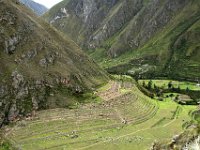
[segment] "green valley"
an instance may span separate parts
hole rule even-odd
[[[200,150],[200,144],[200,10],[200,0],[55,0],[51,1],[35,0],[0,0],[0,150],[148,150]]]

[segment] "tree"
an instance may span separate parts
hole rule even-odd
[[[158,89],[157,88],[156,84],[154,84],[154,90]]]
[[[180,84],[177,89],[178,92],[180,92],[180,89],[181,91]]]
[[[154,89],[156,93],[156,94],[158,97],[162,96],[162,93],[160,89],[156,86],[155,85]]]
[[[178,101],[179,99],[179,95],[176,95],[175,100]]]
[[[151,79],[148,83],[148,88],[149,90],[152,89],[152,85],[153,83]]]
[[[186,92],[189,92],[190,90],[188,86],[186,89]]]
[[[145,86],[146,88],[146,84],[144,80],[142,84],[144,88]]]
[[[172,92],[169,96],[172,98],[173,96],[174,98],[174,94]]]
[[[171,80],[168,84],[168,89],[171,89],[173,85],[172,86],[172,82]]]

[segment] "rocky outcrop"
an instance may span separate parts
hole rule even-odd
[[[173,149],[190,150],[198,150],[200,145],[199,128],[199,126],[196,126],[194,125],[189,128],[191,129],[188,129],[179,135],[175,135],[171,141],[170,142],[166,141],[165,142],[161,143],[154,142],[152,145],[151,150],[169,150]]]
[[[42,79],[40,80],[33,81],[26,79],[23,75],[19,73],[20,72],[16,70],[14,71],[13,71],[11,76],[12,80],[10,85],[6,85],[3,83],[1,83],[1,95],[0,93],[1,99],[1,110],[3,110],[2,114],[6,114],[2,116],[4,119],[4,123],[8,123],[8,122],[17,120],[18,119],[23,116],[27,116],[31,114],[33,110],[44,109],[49,107],[43,103],[43,102],[47,101],[48,95],[46,92],[49,87],[50,89],[50,85]]]
[[[18,44],[20,40],[20,36],[17,36],[13,35],[15,36],[11,37],[6,41],[5,42],[5,51],[7,54],[11,54],[14,53],[15,49],[16,49],[16,45]]]

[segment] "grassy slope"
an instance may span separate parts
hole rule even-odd
[[[92,86],[88,84],[98,83],[101,79],[101,72],[104,74],[102,70],[84,54],[76,44],[68,38],[63,36],[58,32],[42,20],[38,18],[32,13],[21,5],[12,4],[12,6],[8,3],[6,5],[7,9],[13,11],[14,14],[18,14],[17,18],[17,22],[15,26],[10,28],[8,27],[4,30],[6,30],[4,39],[9,37],[13,35],[20,26],[24,25],[24,22],[26,22],[34,25],[34,31],[31,35],[27,35],[28,39],[25,43],[21,44],[16,50],[14,55],[8,55],[2,52],[0,53],[2,68],[2,70],[5,69],[4,77],[8,77],[7,74],[9,75],[16,67],[21,71],[26,73],[27,76],[36,77],[40,77],[44,74],[58,73],[59,72],[66,76],[73,72],[79,74],[83,80],[87,85],[85,86]],[[43,51],[38,52],[37,57],[31,60],[26,64],[29,66],[25,66],[24,63],[18,65],[13,61],[17,58],[27,53],[28,50],[32,50],[32,48],[37,48],[38,45],[42,45],[46,39],[46,44]],[[63,58],[57,61],[60,63],[55,63],[52,67],[51,65],[46,69],[41,69],[38,64],[39,60],[49,53],[55,53],[55,49]],[[100,71],[99,77],[95,78],[95,75],[91,72],[96,72]],[[84,77],[84,73],[88,74],[88,77]],[[71,59],[73,63],[68,63]],[[81,58],[83,60],[81,63]]]
[[[77,41],[82,40],[82,35],[78,35],[82,32],[80,30],[82,27],[82,23],[80,19],[74,14],[75,15],[72,15],[74,12],[73,13],[69,10],[66,8],[68,12],[71,16],[70,17],[71,20],[67,19],[63,19],[57,20],[55,24],[54,23],[55,28],[59,29],[60,31],[64,33],[68,33],[67,35],[73,40],[76,42],[79,42]],[[48,12],[43,15],[43,18],[48,22],[52,21],[56,16],[56,14],[60,13],[60,9],[67,5],[70,1],[71,0],[63,0],[63,1],[52,7]],[[65,25],[64,28],[60,26],[63,24]],[[72,30],[67,27],[73,27],[73,30]]]

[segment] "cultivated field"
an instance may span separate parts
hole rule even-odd
[[[42,150],[46,149],[53,150],[68,150],[72,149],[81,150],[88,149],[103,150],[101,149],[109,150],[124,149],[129,150],[148,149],[155,140],[160,141],[168,140],[169,139],[183,131],[183,125],[190,121],[193,118],[189,116],[189,112],[195,110],[197,106],[182,106],[168,99],[162,102],[157,101],[149,98],[139,91],[133,81],[110,81],[108,84],[98,90],[96,94],[101,97],[102,100],[95,103],[83,104],[76,104],[79,105],[76,109],[57,109],[41,111],[37,113],[37,118],[31,121],[23,121],[19,122],[13,127],[7,128],[6,136],[12,143],[16,147],[23,150]]]
[[[167,89],[168,87],[168,83],[171,82],[174,88],[176,88],[180,87],[180,89],[185,89],[190,88],[188,89],[193,90],[197,91],[195,90],[200,90],[200,85],[197,81],[196,83],[192,82],[182,81],[166,80],[152,80],[152,84],[154,85],[154,84],[158,87],[163,87],[161,88]],[[150,80],[139,80],[139,84],[141,84],[142,86],[143,82],[145,82],[146,86]]]

